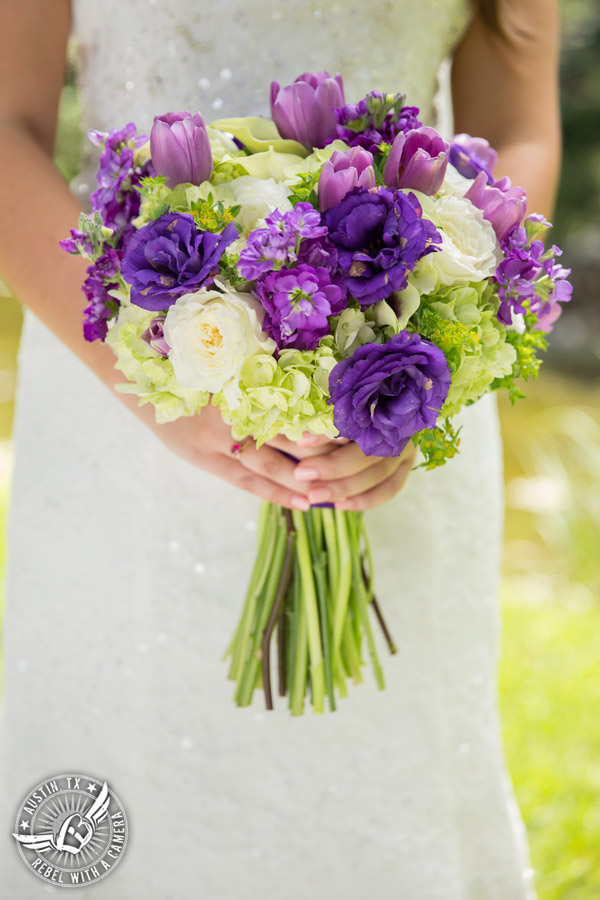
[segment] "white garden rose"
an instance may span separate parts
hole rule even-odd
[[[276,346],[275,342],[262,331],[263,311],[258,301],[248,294],[239,294],[216,281],[219,290],[203,290],[181,296],[168,310],[164,325],[165,338],[170,347],[169,357],[178,381],[187,388],[215,393],[222,390],[229,407],[234,410],[239,404],[241,393],[239,386],[239,374],[244,362],[255,354],[264,353],[272,354]]]
[[[438,195],[451,195],[463,197],[472,185],[474,181],[464,176],[459,172],[452,165],[448,165],[446,171],[443,183]]]
[[[432,217],[442,236],[442,242],[439,249],[422,258],[413,271],[409,280],[423,295],[435,289],[465,283],[482,281],[493,275],[502,257],[501,249],[492,226],[483,216],[482,212],[467,199],[456,196],[441,196],[435,202],[435,213]]]

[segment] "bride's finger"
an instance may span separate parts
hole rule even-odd
[[[298,494],[308,495],[308,484],[301,484],[294,477],[296,462],[290,459],[278,450],[264,444],[258,450],[254,442],[248,442],[243,448],[236,461],[245,468],[293,491]]]
[[[379,506],[393,497],[402,489],[407,479],[412,467],[413,460],[408,458],[401,461],[397,469],[384,481],[367,491],[335,503],[335,508],[342,510],[363,510]]]
[[[335,439],[326,437],[322,435],[313,435],[306,432],[299,441],[292,441],[282,435],[278,435],[265,443],[270,446],[295,456],[300,459],[310,455],[318,455],[340,445],[340,443],[347,442],[347,439]]]
[[[289,489],[240,465],[238,460],[220,454],[211,467],[212,472],[237,487],[242,489],[274,504],[290,509],[300,509],[306,511],[311,507],[307,497],[295,491]]]
[[[330,481],[354,475],[363,470],[380,462],[378,457],[366,457],[356,443],[350,442],[349,443],[335,448],[330,453],[312,457],[307,460],[303,460],[296,466],[295,477],[298,482],[315,481]]]
[[[399,458],[388,457],[364,469],[355,475],[327,482],[311,482],[308,494],[309,499],[312,504],[327,502],[332,502],[336,503],[349,497],[361,494],[375,487],[389,478],[400,464]]]
[[[305,432],[298,442],[301,446],[305,446],[310,447],[332,442],[339,445],[348,443],[349,439],[344,437],[338,436],[331,438],[326,437],[323,435],[316,435],[309,432]]]

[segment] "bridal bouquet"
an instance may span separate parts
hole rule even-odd
[[[405,95],[372,92],[355,104],[346,104],[340,75],[303,74],[288,86],[271,85],[271,117],[224,118],[206,125],[200,113],[172,112],[155,118],[149,140],[130,123],[121,130],[89,135],[101,149],[97,189],[91,197],[92,210],[61,246],[88,258],[84,336],[109,343],[128,382],[118,387],[153,405],[160,424],[216,404],[233,431],[235,455],[250,436],[258,446],[280,434],[296,442],[305,432],[350,438],[367,456],[398,456],[410,440],[420,449],[422,466],[437,467],[458,452],[459,438],[453,416],[487,392],[506,387],[512,399],[521,395],[516,381],[536,376],[547,333],[572,292],[556,246],[546,250],[539,235],[550,225],[538,214],[527,215],[525,190],[493,175],[498,156],[485,140],[460,133],[448,142],[418,119],[419,109],[405,104]],[[326,506],[290,511],[263,502],[258,524],[258,553],[238,627],[227,650],[237,705],[250,705],[255,687],[263,687],[267,708],[273,708],[270,671],[272,634],[277,634],[278,686],[293,715],[302,713],[308,686],[314,711],[335,710],[336,694],[347,695],[347,681],[361,682],[365,643],[379,688],[385,683],[369,615],[376,615],[391,653],[396,649],[373,592],[373,567],[362,515]]]

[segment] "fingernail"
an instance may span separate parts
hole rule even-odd
[[[318,474],[316,470],[308,468],[297,467],[294,472],[294,476],[297,480],[304,481],[310,481],[318,479]]]
[[[327,501],[332,498],[332,491],[328,488],[324,487],[322,488],[317,488],[313,490],[309,491],[309,499],[311,503],[318,503]]]
[[[310,502],[307,497],[299,496],[293,496],[291,500],[291,504],[294,508],[306,511],[310,510]]]

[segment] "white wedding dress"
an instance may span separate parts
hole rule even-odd
[[[260,690],[250,708],[236,708],[222,655],[237,621],[253,559],[258,500],[185,462],[166,448],[29,312],[21,344],[4,621],[1,763],[0,895],[27,900],[59,892],[26,870],[11,835],[18,806],[30,788],[52,774],[79,772],[108,780],[129,814],[130,840],[121,864],[100,883],[78,890],[77,897],[158,900],[305,900],[364,900],[530,900],[535,897],[525,832],[504,761],[496,696],[499,626],[497,591],[502,519],[501,450],[494,397],[487,397],[463,413],[461,454],[438,471],[415,470],[400,495],[366,515],[375,554],[377,595],[400,652],[392,657],[375,631],[388,688],[377,690],[367,661],[365,683],[350,687],[336,714],[290,716],[284,700],[268,713]],[[132,120],[147,133],[155,113],[197,108],[208,118],[267,112],[270,79],[288,83],[304,70],[342,72],[348,102],[371,90],[404,90],[427,122],[450,128],[448,95],[436,93],[438,67],[462,35],[470,16],[467,0],[304,2],[220,0],[74,0],[74,30],[79,43],[87,128],[107,130]],[[85,196],[92,188],[90,165],[73,188]]]

